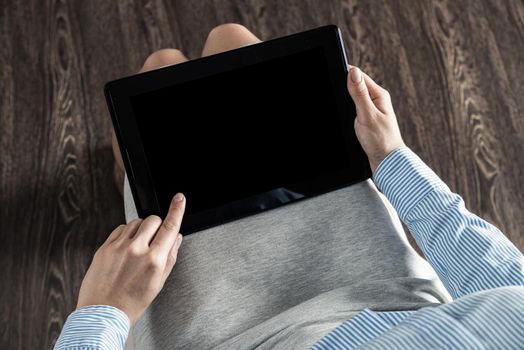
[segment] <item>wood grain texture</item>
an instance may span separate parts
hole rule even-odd
[[[208,32],[216,25],[226,22],[237,22],[245,25],[263,40],[331,23],[339,25],[349,49],[351,62],[361,67],[390,90],[405,141],[456,191],[462,195],[471,210],[495,224],[523,251],[524,247],[524,170],[524,1],[385,0],[367,1],[345,0],[247,0],[243,1],[165,0],[77,1],[44,0],[40,1],[0,1],[0,220],[0,349],[33,349],[50,348],[56,339],[66,317],[74,308],[80,284],[93,253],[113,227],[123,221],[122,203],[112,182],[112,157],[110,149],[110,123],[102,92],[104,82],[136,72],[150,52],[165,47],[178,47],[192,59],[199,56]]]

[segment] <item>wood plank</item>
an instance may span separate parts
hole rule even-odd
[[[263,40],[331,23],[340,26],[350,53],[350,59],[390,90],[406,143],[419,153],[452,188],[463,196],[468,207],[500,228],[520,249],[524,250],[524,192],[519,189],[524,180],[524,74],[524,3],[520,1],[425,1],[289,0],[203,1],[125,0],[117,2],[44,0],[27,2],[2,2],[0,13],[0,92],[0,241],[0,313],[0,348],[18,349],[51,348],[67,315],[74,309],[80,283],[93,254],[113,226],[123,221],[121,202],[112,182],[112,158],[110,146],[110,122],[102,91],[104,82],[137,71],[150,52],[165,47],[180,48],[192,59],[199,56],[208,32],[219,23],[236,22],[244,24]]]

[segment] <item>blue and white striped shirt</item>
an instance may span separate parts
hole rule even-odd
[[[375,312],[367,308],[343,323],[317,342],[311,349],[350,349],[358,347],[365,349],[433,349],[437,348],[484,349],[524,349],[524,257],[514,245],[495,227],[466,210],[462,198],[453,192],[406,146],[392,152],[379,166],[374,177],[374,182],[393,205],[453,298],[453,302],[435,307],[427,307],[414,311]],[[129,330],[129,321],[126,315],[118,309],[107,306],[88,306],[73,312],[69,317],[56,344],[54,349],[122,349]]]

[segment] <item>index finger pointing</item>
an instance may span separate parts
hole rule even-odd
[[[168,213],[162,223],[151,243],[151,248],[159,250],[162,254],[168,254],[175,243],[178,232],[179,232],[182,221],[186,203],[185,198],[180,192],[172,200]]]

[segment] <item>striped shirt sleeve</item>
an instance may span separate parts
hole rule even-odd
[[[118,350],[123,349],[130,329],[130,322],[126,314],[117,308],[111,306],[101,305],[93,305],[80,308],[75,311],[69,316],[55,345],[54,350]]]
[[[422,251],[454,299],[465,295],[484,290],[506,286],[524,286],[524,258],[521,252],[495,227],[466,209],[462,198],[451,191],[421,159],[407,147],[402,147],[390,153],[378,167],[373,179],[375,183],[393,205],[402,220],[408,227]]]

